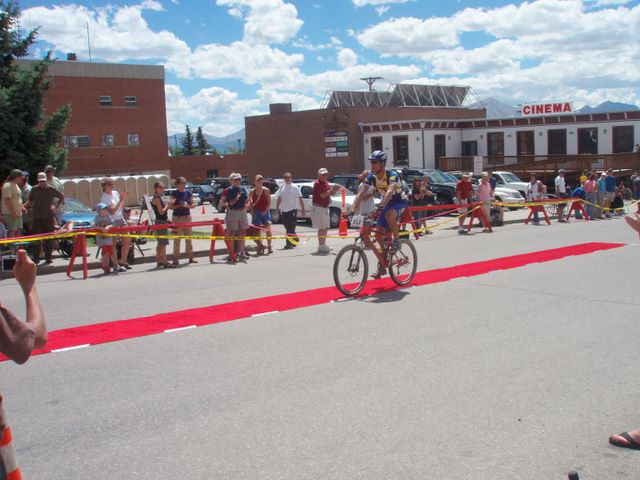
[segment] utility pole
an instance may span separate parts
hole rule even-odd
[[[359,79],[365,81],[368,85],[368,91],[371,92],[373,91],[373,84],[378,80],[380,80],[384,78],[382,77],[365,77]]]

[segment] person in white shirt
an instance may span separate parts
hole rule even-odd
[[[541,200],[545,191],[544,186],[537,178],[535,174],[532,174],[530,178],[530,182],[527,186],[527,201],[532,202],[537,202]],[[540,223],[538,211],[534,211],[533,218],[533,225],[539,225]]]
[[[560,169],[558,175],[555,180],[555,184],[556,194],[558,199],[563,198],[569,198],[569,194],[567,192],[565,180],[565,169]],[[566,223],[568,221],[563,216],[565,204],[560,202],[557,206],[558,222],[562,223]]]
[[[295,236],[297,221],[298,203],[300,207],[301,215],[305,217],[306,213],[300,188],[292,183],[292,176],[290,172],[284,174],[284,183],[276,193],[277,201],[276,208],[280,213],[282,221],[286,230],[287,236],[285,249],[292,249],[297,245],[297,241],[291,241]]]
[[[360,182],[357,193],[358,195],[363,190],[367,190],[362,196],[362,200],[358,206],[356,213],[366,215],[376,210],[374,194],[376,193],[375,187],[371,185],[367,185],[364,181],[368,176],[370,171],[364,170],[358,177],[358,181]]]
[[[113,179],[106,177],[101,180],[102,192],[100,202],[108,205],[110,214],[113,221],[113,226],[118,227],[122,227],[127,226],[123,211],[128,195],[128,191],[121,194],[113,189],[114,183]],[[121,238],[121,252],[119,264],[116,271],[124,271],[132,268],[127,261],[131,240],[127,235]]]

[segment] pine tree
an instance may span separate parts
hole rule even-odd
[[[203,133],[201,125],[199,126],[195,137],[197,146],[197,150],[200,155],[205,155],[209,152],[210,147]]]
[[[184,137],[180,141],[182,149],[182,155],[189,156],[194,154],[194,137],[188,125],[186,125],[185,133]]]
[[[68,121],[71,110],[67,104],[46,118],[44,114],[44,103],[47,91],[51,84],[50,80],[46,77],[49,65],[53,62],[50,51],[42,60],[34,62],[30,68],[18,68],[14,60],[27,56],[29,47],[34,43],[37,36],[37,28],[22,37],[18,29],[19,7],[17,3],[12,1],[6,3],[0,0],[0,126],[0,178],[4,178],[12,169],[17,168],[31,172],[41,171],[46,164],[52,164],[58,172],[63,172],[67,165],[67,151],[60,147],[62,133]]]

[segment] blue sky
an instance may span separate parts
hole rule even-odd
[[[169,134],[183,132],[185,124],[203,127],[207,134],[223,136],[244,127],[244,116],[266,113],[270,102],[291,102],[295,110],[318,108],[328,90],[365,90],[361,77],[382,76],[375,88],[386,91],[393,82],[469,85],[479,98],[493,97],[510,104],[554,100],[571,100],[578,107],[608,100],[640,105],[640,0],[542,0],[523,2],[500,0],[203,0],[77,1],[73,2],[21,0],[23,30],[40,25],[39,42],[32,53],[37,57],[50,48],[62,60],[68,52],[77,52],[79,60],[88,61],[87,24],[89,28],[93,61],[165,65],[168,126]]]

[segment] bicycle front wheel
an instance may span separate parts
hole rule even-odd
[[[344,295],[349,296],[355,295],[361,291],[367,281],[368,275],[368,261],[365,253],[363,249],[355,245],[348,245],[339,251],[334,262],[333,271],[333,275],[336,286]]]
[[[413,279],[417,270],[417,255],[415,247],[409,240],[404,239],[399,241],[399,246],[398,250],[390,254],[389,265],[389,273],[393,281],[398,285],[405,285],[411,282]]]

